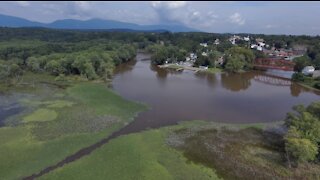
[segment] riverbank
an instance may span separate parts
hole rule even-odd
[[[222,72],[222,70],[218,68],[209,68],[207,69],[195,67],[179,65],[175,64],[166,64],[162,65],[158,65],[158,67],[163,68],[172,69],[177,71],[188,70],[194,71],[197,72],[203,72],[214,73],[218,73]]]
[[[308,84],[310,83],[297,82],[298,84],[304,87],[315,91],[320,92],[320,89],[318,89],[314,87],[313,86],[313,85]]]
[[[4,120],[5,126],[0,128],[0,163],[0,170],[1,178],[6,179],[19,179],[38,172],[48,166],[55,164],[84,147],[91,145],[108,136],[113,132],[121,128],[133,120],[137,113],[146,110],[146,106],[125,100],[101,83],[85,82],[74,81],[68,83],[55,81],[54,77],[43,74],[39,75],[29,74],[24,77],[24,85],[8,88],[8,93],[14,95],[19,94],[17,101],[25,109],[20,113],[9,117]],[[58,84],[62,86],[52,85]]]

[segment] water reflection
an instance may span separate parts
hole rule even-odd
[[[137,62],[136,60],[132,60],[128,62],[127,63],[118,65],[114,72],[116,74],[120,74],[131,71],[135,66]]]
[[[214,88],[217,84],[217,76],[218,75],[209,73],[201,72],[197,72],[199,73],[195,73],[195,76],[200,79],[205,79],[207,83],[208,86],[212,88]]]
[[[236,92],[241,90],[245,90],[249,88],[251,84],[251,79],[253,79],[255,75],[254,73],[250,72],[248,73],[239,73],[241,74],[233,73],[225,73],[221,74],[221,81],[222,87],[223,87],[229,90],[234,91]]]

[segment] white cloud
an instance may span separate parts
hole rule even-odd
[[[268,29],[278,27],[275,25],[269,24],[264,27]]]
[[[216,15],[213,11],[209,11],[207,14],[209,18],[215,19],[219,17],[220,16]]]
[[[187,2],[185,1],[152,1],[151,4],[154,8],[161,8],[174,9],[183,7],[187,5]]]
[[[17,4],[24,7],[28,6],[31,4],[27,1],[16,1]]]
[[[232,23],[240,25],[244,25],[245,24],[245,20],[246,19],[242,18],[241,14],[236,12],[237,13],[235,13],[229,17],[229,18]]]
[[[91,9],[91,7],[90,2],[86,1],[75,1],[74,3],[80,8],[83,10],[87,10]]]

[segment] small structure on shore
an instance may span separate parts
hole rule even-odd
[[[304,75],[308,75],[313,74],[313,73],[315,70],[316,69],[312,66],[307,66],[303,68],[302,72]]]

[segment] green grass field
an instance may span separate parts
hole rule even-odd
[[[38,172],[42,169],[48,166],[53,165],[82,148],[95,143],[119,129],[132,120],[137,113],[146,109],[146,106],[125,100],[106,87],[106,85],[99,83],[73,83],[66,89],[62,89],[52,84],[57,82],[46,76],[39,78],[39,76],[30,74],[25,77],[24,81],[27,87],[18,87],[14,90],[11,86],[11,92],[16,93],[23,93],[23,97],[16,100],[26,108],[23,112],[6,120],[7,127],[0,127],[0,179],[18,179]]]
[[[75,179],[116,179],[120,180],[133,179],[157,179],[161,180],[168,179],[219,179],[213,170],[199,164],[195,164],[187,160],[182,153],[168,146],[165,141],[166,138],[171,129],[176,127],[170,127],[168,128],[164,128],[146,131],[139,133],[122,136],[111,141],[95,151],[90,155],[62,167],[44,176],[39,179],[66,179],[70,180]]]

